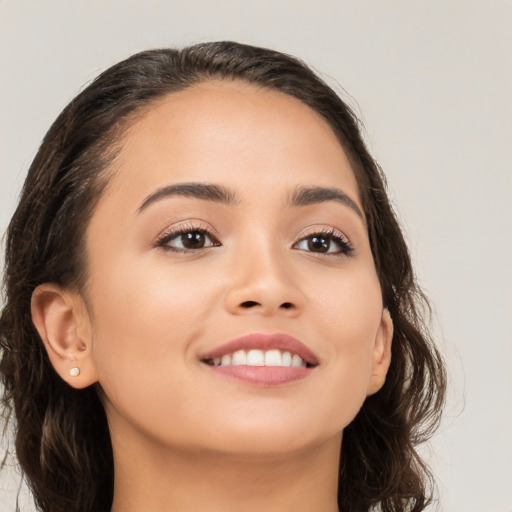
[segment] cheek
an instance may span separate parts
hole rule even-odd
[[[346,421],[345,414],[354,417],[365,399],[372,372],[374,345],[380,329],[382,314],[382,302],[380,286],[372,266],[366,270],[352,274],[350,279],[340,280],[340,284],[336,286],[326,284],[322,289],[327,290],[315,301],[316,324],[323,339],[329,341],[326,345],[325,359],[332,390],[325,395],[338,397],[338,413],[344,416],[342,423]]]
[[[93,349],[95,365],[98,370],[100,383],[109,397],[114,401],[123,398],[117,394],[129,391],[133,401],[139,394],[142,401],[164,390],[180,384],[184,379],[187,365],[196,364],[189,347],[201,334],[203,314],[215,306],[212,290],[217,283],[207,281],[199,275],[192,276],[184,269],[175,270],[165,265],[131,264],[120,261],[105,272],[99,267],[91,280],[94,284],[90,291],[93,308]]]
[[[107,332],[116,338],[142,338],[158,346],[159,343],[166,345],[172,335],[191,329],[197,325],[196,319],[201,316],[205,303],[209,304],[212,287],[216,286],[213,276],[202,276],[197,272],[178,265],[165,265],[164,258],[156,258],[156,263],[150,258],[145,258],[149,261],[120,262],[102,272],[101,266],[93,279],[95,284],[92,290],[96,332]]]
[[[365,352],[369,345],[373,345],[374,337],[380,324],[383,309],[380,285],[372,263],[364,262],[334,276],[316,277],[311,280],[310,287],[316,290],[312,297],[311,303],[314,310],[313,314],[322,319],[316,324],[332,338],[332,346],[340,350],[345,350]]]

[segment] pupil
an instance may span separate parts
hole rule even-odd
[[[205,242],[205,238],[204,234],[198,231],[194,231],[182,235],[182,242],[184,247],[192,249],[203,248]]]
[[[329,239],[328,239],[324,237],[314,236],[309,239],[308,244],[308,248],[313,251],[320,252],[327,252],[329,248]]]

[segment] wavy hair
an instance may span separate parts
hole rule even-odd
[[[5,305],[0,319],[1,379],[4,387],[3,408],[5,418],[14,413],[16,455],[40,511],[49,512],[109,512],[112,502],[114,470],[109,430],[104,410],[94,386],[80,390],[72,389],[55,373],[31,318],[31,295],[38,285],[49,281],[81,291],[88,280],[84,237],[90,217],[110,178],[110,164],[115,160],[121,136],[133,120],[161,97],[209,80],[241,80],[295,97],[326,119],[348,156],[358,184],[367,223],[371,248],[382,291],[383,301],[393,320],[392,358],[386,382],[379,392],[367,398],[353,422],[345,429],[340,460],[338,503],[343,512],[379,510],[383,512],[420,512],[432,501],[433,479],[415,448],[437,428],[444,399],[446,379],[442,358],[432,341],[424,317],[430,308],[416,281],[408,249],[386,193],[385,177],[365,146],[357,117],[332,89],[299,59],[274,51],[231,42],[212,42],[180,49],[161,49],[141,52],[104,71],[63,110],[46,135],[28,173],[18,206],[7,231],[4,285]]]

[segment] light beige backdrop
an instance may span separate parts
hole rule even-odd
[[[512,2],[508,0],[265,0],[253,1],[219,0],[0,0],[0,233],[5,231],[26,171],[40,141],[53,119],[82,86],[106,67],[136,51],[152,47],[181,45],[215,39],[230,39],[271,47],[300,56],[341,86],[355,99],[351,102],[366,124],[368,144],[388,175],[391,193],[409,238],[420,281],[436,305],[436,324],[451,371],[450,401],[445,421],[434,441],[425,450],[440,481],[441,510],[448,512],[510,512],[512,508],[512,345],[511,332],[512,302],[512,177],[512,65]],[[0,512],[14,510],[15,475],[0,473]],[[23,512],[33,508],[24,503]]]

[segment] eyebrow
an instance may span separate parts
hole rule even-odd
[[[167,186],[160,188],[145,198],[138,210],[139,213],[145,209],[151,204],[161,199],[176,196],[199,199],[230,205],[236,205],[238,201],[234,193],[225,187],[218,185],[198,183],[185,183]]]
[[[340,189],[333,187],[325,187],[316,186],[312,187],[299,187],[292,193],[289,199],[290,206],[307,206],[317,204],[328,201],[336,201],[349,207],[365,222],[363,214],[361,210],[353,199],[352,199]]]
[[[220,185],[200,183],[184,183],[161,187],[146,197],[137,211],[141,212],[153,203],[165,198],[176,196],[199,199],[234,206],[240,202],[235,193],[229,189]],[[336,201],[350,207],[364,222],[364,217],[360,209],[354,201],[340,189],[333,187],[326,187],[314,186],[312,187],[299,187],[290,195],[288,203],[290,207],[300,207],[307,206],[329,201]]]

